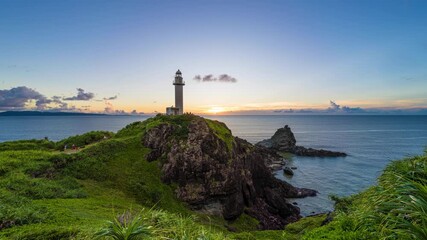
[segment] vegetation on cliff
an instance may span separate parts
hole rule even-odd
[[[225,124],[218,121],[211,120],[209,119],[205,119],[206,123],[208,124],[209,128],[213,130],[214,134],[224,142],[225,142],[229,151],[231,151],[234,143],[235,143],[234,137],[233,136],[230,130]]]
[[[129,217],[129,221],[135,220],[136,227],[144,225],[144,234],[140,236],[149,239],[426,239],[427,219],[427,156],[421,156],[394,162],[387,167],[379,179],[378,184],[359,194],[345,198],[335,198],[337,205],[331,222],[327,223],[325,215],[306,218],[286,226],[283,230],[257,231],[258,221],[244,213],[232,221],[190,210],[189,205],[178,199],[176,193],[179,183],[165,184],[162,180],[161,167],[165,157],[146,161],[152,150],[145,146],[143,141],[147,132],[163,124],[174,126],[173,138],[179,141],[190,135],[189,124],[197,116],[189,115],[181,116],[159,116],[129,125],[115,134],[104,132],[95,132],[74,137],[58,142],[53,142],[46,140],[31,140],[0,143],[0,239],[93,239],[96,233],[100,236],[110,228],[112,223],[123,231],[123,216]],[[207,120],[207,125],[219,140],[224,142],[225,149],[229,150],[237,144],[226,126],[221,123]],[[80,146],[80,150],[62,151],[65,143]]]
[[[339,236],[342,239],[427,239],[427,156],[425,155],[393,162],[387,166],[383,173],[378,180],[378,185],[374,186],[359,194],[344,198],[334,198],[337,202],[334,220],[327,225],[312,231],[304,237],[307,239],[334,239]]]

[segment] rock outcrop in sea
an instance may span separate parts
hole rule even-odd
[[[265,163],[266,159],[280,161],[280,157],[274,152],[264,148],[257,147],[242,139],[232,136],[230,131],[224,123],[219,122],[192,115],[178,117],[187,119],[179,124],[172,124],[167,122],[159,123],[147,130],[142,140],[144,145],[152,150],[146,158],[150,161],[159,159],[161,163],[162,178],[164,182],[176,185],[176,196],[181,200],[189,204],[191,208],[212,214],[220,215],[229,220],[235,219],[245,213],[259,220],[262,229],[283,229],[283,226],[300,218],[300,209],[289,202],[285,198],[299,198],[317,195],[315,190],[295,187],[274,177],[272,173]]]
[[[256,146],[262,147],[276,151],[281,152],[286,152],[301,156],[324,157],[338,157],[347,156],[347,154],[342,152],[338,152],[321,149],[308,148],[301,146],[297,146],[295,137],[289,126],[285,124],[285,127],[278,129],[275,133],[270,139],[266,139],[262,141],[257,143]]]

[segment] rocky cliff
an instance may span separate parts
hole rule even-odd
[[[306,148],[302,146],[297,146],[295,137],[289,126],[285,124],[285,127],[278,129],[273,136],[269,139],[264,140],[256,144],[257,146],[262,147],[276,151],[293,153],[294,154],[302,156],[308,156],[329,157],[334,157],[347,156],[347,154],[342,152],[337,152],[321,149]]]
[[[193,208],[207,213],[220,215],[227,219],[235,219],[244,212],[259,220],[262,229],[282,229],[284,225],[300,218],[299,208],[287,202],[286,198],[297,198],[316,195],[316,191],[308,189],[297,188],[285,182],[276,179],[265,164],[266,159],[279,158],[274,152],[256,147],[244,140],[233,136],[225,124],[192,115],[185,115],[181,116],[159,116],[153,119],[142,140],[144,145],[152,149],[147,159],[150,161],[160,159],[163,181],[167,183],[176,184],[176,194],[179,199],[186,202]]]

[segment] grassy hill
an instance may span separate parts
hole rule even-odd
[[[180,127],[177,133],[177,138],[187,136],[186,128],[193,115],[159,116],[131,124],[116,133],[104,132],[92,132],[55,142],[44,140],[31,140],[0,143],[0,239],[94,239],[96,234],[103,235],[112,229],[119,230],[126,226],[128,231],[132,230],[145,232],[148,239],[349,239],[422,239],[426,237],[427,209],[427,156],[422,156],[395,162],[389,165],[379,180],[379,184],[357,195],[341,199],[337,198],[337,209],[331,222],[321,227],[327,216],[323,215],[303,219],[287,226],[284,231],[256,231],[258,222],[245,214],[231,223],[218,217],[210,216],[191,211],[186,205],[176,199],[174,191],[176,186],[164,184],[161,180],[160,161],[147,162],[146,157],[150,150],[142,145],[142,138],[146,131],[162,123],[174,124]],[[210,128],[229,146],[231,134],[225,130],[222,123],[207,120]],[[65,145],[70,146],[76,144],[80,150],[63,150]]]

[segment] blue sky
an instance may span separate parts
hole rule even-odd
[[[10,90],[19,86],[27,86],[49,100],[55,96],[69,108],[98,112],[116,110],[145,112],[164,111],[165,107],[173,104],[173,76],[178,67],[183,72],[186,110],[199,113],[233,112],[251,113],[256,112],[269,113],[283,109],[333,110],[336,106],[329,104],[331,100],[342,106],[365,109],[427,109],[427,1],[421,1],[188,1],[97,1],[0,0],[0,89],[11,98]],[[223,73],[235,78],[238,82],[206,81],[192,80],[195,75],[207,76],[211,74],[216,77]],[[77,88],[93,94],[92,98],[77,100],[66,100],[78,95]],[[33,93],[23,108],[34,108],[36,100]],[[53,101],[42,108],[59,108]]]

